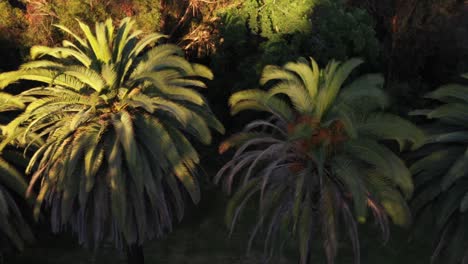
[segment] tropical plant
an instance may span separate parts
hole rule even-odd
[[[271,89],[267,91],[258,89],[246,90],[233,94],[230,101],[232,115],[248,109],[271,113],[268,118],[249,122],[243,131],[232,136],[220,145],[220,154],[237,146],[233,157],[216,175],[216,183],[224,176],[224,182],[228,192],[238,184],[238,189],[229,203],[226,216],[227,224],[232,230],[241,212],[249,200],[255,197],[259,198],[258,220],[249,243],[249,249],[256,235],[263,231],[266,236],[265,247],[272,249],[287,237],[297,238],[301,264],[309,263],[314,240],[322,240],[328,263],[333,263],[338,249],[338,228],[343,225],[352,243],[356,263],[360,261],[359,244],[357,224],[365,222],[370,210],[380,227],[386,239],[388,235],[388,215],[396,225],[407,226],[410,221],[410,213],[404,199],[411,197],[413,190],[411,175],[405,164],[383,141],[396,141],[403,151],[410,143],[414,149],[423,141],[424,135],[416,126],[398,116],[383,112],[388,103],[388,99],[383,90],[383,78],[377,74],[365,75],[348,84],[344,85],[352,70],[363,62],[359,59],[352,59],[342,63],[334,61],[330,62],[325,69],[320,69],[314,60],[301,59],[297,62],[289,62],[282,67],[266,66],[259,83]]]
[[[31,241],[33,237],[32,233],[27,223],[23,217],[24,216],[20,207],[17,203],[17,198],[24,197],[27,188],[27,184],[23,176],[14,165],[22,165],[20,164],[14,164],[8,161],[19,163],[27,162],[22,156],[22,155],[13,149],[8,149],[3,152],[0,158],[0,257],[2,252],[2,249],[10,247],[12,245],[17,249],[22,250],[24,246],[24,241]]]
[[[194,139],[208,145],[211,140],[210,127],[223,133],[223,127],[213,114],[204,98],[191,88],[205,88],[203,78],[209,79],[213,77],[211,71],[202,65],[190,63],[183,58],[183,52],[176,46],[168,44],[156,44],[165,36],[155,33],[141,37],[142,32],[133,29],[134,21],[126,17],[115,30],[111,20],[96,24],[94,33],[86,24],[78,21],[83,37],[62,26],[56,26],[73,37],[74,42],[65,40],[60,47],[35,46],[31,48],[32,61],[22,64],[19,70],[0,74],[0,88],[19,80],[27,80],[41,83],[38,87],[25,90],[13,97],[24,105],[21,114],[7,125],[4,130],[6,137],[0,145],[2,149],[16,140],[36,135],[28,144],[34,144],[35,140],[44,140],[43,144],[34,153],[25,171],[33,174],[28,188],[31,193],[38,184],[38,192],[34,212],[37,218],[43,207],[47,208],[53,232],[59,232],[68,227],[77,235],[80,242],[86,246],[97,247],[105,240],[110,239],[118,246],[128,245],[132,248],[154,237],[159,237],[172,229],[173,216],[182,219],[184,212],[184,193],[188,192],[194,202],[198,202],[200,194],[196,176],[199,157],[190,140]]]
[[[31,205],[32,199],[28,199],[25,203],[25,194],[28,186],[24,176],[21,172],[28,165],[28,155],[23,154],[18,148],[7,147],[1,152],[0,159],[0,262],[1,262],[2,252],[14,248],[22,251],[25,242],[31,242],[33,239],[33,234],[27,222],[24,218],[24,213],[26,208]],[[0,103],[3,110],[14,110],[24,106],[21,101],[16,99],[11,94],[0,92]],[[1,123],[7,122],[12,119],[8,114],[0,115]],[[4,140],[3,132],[4,126],[0,125],[0,141]],[[16,142],[17,145],[24,146],[25,141],[21,140]],[[39,141],[32,146],[36,148],[43,142]]]
[[[415,115],[422,115],[433,121],[428,128],[428,136],[425,146],[417,153],[419,157],[410,168],[415,177],[416,189],[415,198],[412,202],[412,206],[422,220],[428,220],[432,212],[434,217],[434,225],[439,234],[436,248],[433,254],[432,262],[441,260],[445,263],[465,263],[468,259],[468,230],[466,226],[468,222],[468,184],[468,100],[468,87],[456,84],[447,84],[426,95],[427,98],[439,101],[440,105],[433,109],[419,110],[411,112]]]

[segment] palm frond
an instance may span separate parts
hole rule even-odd
[[[432,92],[427,94],[425,97],[428,98],[438,100],[445,103],[456,103],[461,102],[468,103],[468,99],[467,92],[468,88],[466,86],[455,84],[449,84],[443,86]]]
[[[267,111],[277,115],[287,121],[291,121],[293,119],[293,115],[292,111],[288,105],[282,100],[275,97],[268,96],[268,93],[257,89],[250,90],[246,90],[238,92],[232,95],[229,100],[229,103],[231,107],[231,113],[236,114],[244,110],[250,110]]]
[[[412,150],[421,146],[425,140],[425,135],[419,128],[410,122],[398,116],[390,114],[380,113],[370,115],[362,124],[358,125],[358,131],[364,136],[371,136],[378,140],[382,139],[389,140],[393,140],[397,141],[400,147],[400,151],[403,151],[408,142],[411,143]]]
[[[366,113],[372,111],[379,109],[383,110],[388,106],[389,100],[387,95],[382,88],[384,81],[383,76],[379,74],[369,74],[360,77],[345,87],[343,89],[339,94],[337,100],[354,106]]]
[[[418,188],[412,205],[416,213],[422,217],[424,210],[434,210],[436,219],[435,226],[439,234],[439,238],[432,259],[433,263],[441,261],[452,263],[461,263],[467,259],[468,238],[466,234],[466,219],[467,197],[466,178],[468,169],[467,164],[467,140],[468,100],[465,86],[456,84],[447,84],[426,95],[426,98],[437,100],[443,104],[431,109],[413,111],[411,114],[425,116],[429,119],[435,119],[428,129],[428,136],[420,154],[410,168],[414,174]]]
[[[410,198],[413,192],[413,188],[414,188],[410,171],[406,166],[402,160],[387,148],[379,144],[372,140],[366,139],[362,139],[358,140],[353,140],[347,143],[344,150],[349,153],[350,156],[363,161],[374,167],[377,170],[393,181],[401,190],[404,194],[406,198]]]
[[[325,71],[325,82],[324,87],[321,88],[319,92],[316,110],[316,115],[320,117],[323,116],[335,99],[341,89],[343,84],[353,70],[358,66],[364,62],[360,59],[350,59],[342,64],[336,63],[329,64],[327,69]]]
[[[334,168],[337,176],[343,184],[346,191],[350,192],[353,200],[353,207],[357,218],[360,222],[364,222],[367,217],[367,192],[362,178],[365,174],[361,168],[350,162],[349,158],[343,158],[337,157],[335,159]]]

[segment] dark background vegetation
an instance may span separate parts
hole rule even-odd
[[[458,76],[468,70],[468,4],[461,0],[245,0],[8,0],[0,0],[0,71],[14,70],[28,58],[28,49],[35,44],[55,45],[64,37],[52,24],[63,24],[76,30],[76,18],[89,23],[110,17],[117,21],[127,16],[134,16],[139,27],[146,31],[161,31],[168,36],[167,42],[175,43],[184,48],[188,59],[210,65],[216,76],[204,93],[216,113],[229,131],[235,132],[249,116],[232,117],[228,113],[227,98],[235,91],[255,87],[262,67],[268,64],[279,64],[304,56],[313,56],[322,66],[331,59],[341,60],[356,56],[366,59],[362,72],[382,72],[386,77],[386,89],[393,97],[393,111],[405,114],[412,108],[417,108],[428,104],[419,97],[443,83],[461,81]],[[245,215],[244,221],[229,241],[223,219],[226,198],[218,187],[211,185],[210,179],[223,161],[215,149],[219,139],[212,146],[201,151],[201,155],[210,162],[202,163],[205,171],[204,191],[201,203],[190,212],[176,231],[164,239],[145,246],[148,263],[260,263],[261,246],[248,257],[244,257],[249,220],[255,217],[254,213]],[[37,223],[38,240],[22,253],[9,252],[4,263],[98,263],[123,261],[124,257],[109,247],[96,254],[79,248],[67,234],[57,236],[47,233],[47,223]],[[387,247],[383,247],[371,223],[360,228],[365,232],[362,247],[363,263],[428,263],[431,250],[429,239],[431,232],[424,232],[423,236],[395,230]],[[294,251],[285,248],[284,258],[278,259],[278,263],[294,263]],[[344,251],[338,263],[351,262],[351,255]]]

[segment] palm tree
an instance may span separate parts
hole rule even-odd
[[[363,62],[358,59],[352,59],[343,63],[331,61],[325,69],[320,69],[314,60],[301,59],[281,66],[266,66],[259,83],[270,89],[266,91],[260,89],[246,90],[233,94],[230,100],[232,114],[247,110],[256,110],[270,113],[269,118],[251,121],[242,132],[235,134],[220,145],[221,154],[233,147],[237,147],[233,157],[219,172],[215,180],[219,181],[222,177],[229,193],[234,185],[239,186],[228,206],[226,220],[231,231],[247,202],[254,197],[259,197],[259,215],[249,243],[249,249],[256,235],[263,232],[265,236],[265,248],[273,249],[281,241],[290,236],[297,238],[301,264],[310,263],[310,254],[314,240],[322,239],[328,263],[333,263],[338,249],[338,228],[343,224],[353,246],[355,262],[360,262],[357,224],[365,222],[370,210],[382,229],[385,239],[388,235],[388,215],[395,224],[405,226],[410,222],[410,213],[404,199],[411,197],[413,190],[411,175],[403,161],[381,142],[396,141],[402,150],[410,144],[417,148],[424,137],[421,131],[411,123],[397,116],[383,112],[389,101],[382,89],[384,79],[379,75],[365,75],[347,85],[343,85],[353,69]]]
[[[428,137],[423,148],[417,153],[419,157],[410,168],[415,177],[416,187],[416,193],[412,206],[420,218],[428,220],[432,212],[435,217],[434,226],[438,232],[439,236],[432,260],[434,262],[441,260],[445,263],[466,263],[468,259],[468,231],[467,227],[468,221],[468,186],[468,99],[467,95],[468,87],[456,84],[447,84],[426,95],[427,98],[441,102],[435,109],[418,110],[411,113],[415,115],[422,115],[433,121],[428,128]]]
[[[90,247],[97,247],[105,240],[113,240],[118,247],[126,245],[131,249],[140,249],[144,241],[161,236],[171,230],[173,217],[182,218],[184,211],[184,194],[188,193],[195,203],[201,198],[196,176],[199,155],[190,142],[193,138],[209,145],[211,138],[210,127],[223,133],[223,127],[213,114],[204,98],[191,88],[206,88],[202,78],[209,79],[213,77],[211,71],[202,65],[190,63],[183,58],[183,52],[176,46],[168,44],[157,44],[163,35],[156,33],[141,37],[142,31],[132,29],[135,22],[127,18],[115,29],[111,20],[101,23],[96,23],[94,32],[86,25],[78,21],[83,37],[62,26],[57,26],[71,36],[74,42],[65,39],[60,47],[35,46],[31,48],[31,61],[23,64],[19,70],[0,74],[0,88],[19,80],[39,81],[40,86],[24,91],[14,97],[25,105],[22,113],[5,127],[5,140],[1,143],[0,148],[33,134],[38,135],[28,143],[33,144],[36,139],[44,139],[44,144],[34,152],[26,171],[32,174],[29,193],[39,184],[34,212],[36,217],[46,208],[49,215],[53,232],[59,232],[69,227],[77,235],[80,243]],[[143,255],[129,249],[129,263],[143,262]]]

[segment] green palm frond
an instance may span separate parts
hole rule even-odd
[[[24,98],[19,98],[14,96],[7,93],[0,92],[0,112],[1,112],[24,109],[25,107],[25,103],[23,99]]]
[[[261,90],[255,89],[245,90],[236,93],[231,96],[229,100],[229,104],[231,107],[231,112],[233,115],[245,110],[267,111],[284,119],[289,121],[293,120],[293,113],[289,105],[281,99],[275,97],[271,97],[265,92]]]
[[[424,115],[429,119],[438,120],[431,124],[425,144],[411,168],[414,174],[417,186],[416,195],[412,203],[414,209],[421,217],[424,210],[433,210],[437,229],[440,235],[432,260],[434,262],[458,263],[467,258],[466,251],[468,247],[468,239],[466,235],[467,213],[466,215],[468,189],[466,188],[468,172],[468,158],[467,154],[468,144],[468,132],[467,128],[468,112],[468,99],[467,95],[468,87],[456,84],[447,84],[426,95],[426,98],[438,100],[441,104],[432,109],[412,111],[413,115]]]
[[[346,143],[347,145],[345,148],[349,155],[365,162],[369,164],[378,171],[382,173],[401,189],[401,190],[407,198],[411,197],[414,187],[412,182],[411,173],[402,160],[386,147],[372,140],[366,139],[360,140],[352,140]]]
[[[364,136],[369,136],[376,139],[380,139],[393,140],[397,141],[400,147],[400,151],[403,151],[408,142],[409,142],[413,149],[419,148],[423,144],[426,139],[425,134],[412,123],[398,116],[385,113],[376,113],[366,118],[365,121],[358,125],[358,132]]]
[[[23,175],[19,171],[19,166],[15,166],[11,161],[18,163],[20,160],[22,155],[15,150],[9,150],[3,152],[0,158],[0,235],[3,237],[0,240],[0,248],[12,246],[20,250],[24,249],[25,242],[31,242],[33,239],[33,235],[29,226],[24,218],[24,215],[19,206],[17,197],[25,197],[27,186]]]
[[[455,84],[448,84],[450,85],[445,85],[430,93],[425,96],[427,98],[438,100],[445,103],[454,103],[461,102],[468,103],[468,97],[466,91],[466,86]]]
[[[318,71],[318,67],[315,61],[311,57],[312,68],[307,65],[307,60],[302,60],[303,63],[297,62],[299,63],[293,63],[291,62],[284,65],[284,69],[292,72],[296,74],[300,77],[302,82],[307,89],[308,93],[308,97],[310,97],[310,99],[314,99],[318,90],[318,84],[317,79]]]
[[[342,63],[333,61],[321,70],[313,60],[300,59],[282,66],[266,66],[259,84],[268,86],[268,90],[253,89],[241,91],[232,95],[229,101],[232,114],[247,110],[266,111],[272,116],[265,120],[255,120],[246,125],[243,131],[232,136],[219,146],[220,154],[235,148],[232,159],[224,165],[215,177],[216,182],[223,180],[228,193],[239,184],[228,207],[226,218],[229,229],[233,229],[246,203],[255,197],[259,198],[259,219],[252,233],[250,245],[255,237],[261,234],[265,236],[265,247],[271,251],[282,231],[288,232],[297,240],[301,264],[310,263],[312,249],[320,238],[328,263],[334,263],[338,248],[340,225],[344,223],[346,232],[352,243],[356,262],[360,261],[360,250],[357,225],[373,215],[381,227],[384,237],[388,236],[388,217],[397,225],[407,226],[412,220],[405,199],[411,197],[414,188],[410,172],[403,161],[382,142],[390,140],[398,143],[402,149],[409,146],[415,149],[426,140],[422,131],[403,118],[382,112],[388,104],[388,98],[382,89],[383,79],[380,75],[365,75],[344,87],[347,77],[363,61],[355,59]]]
[[[412,219],[410,210],[406,202],[406,200],[402,195],[400,191],[394,187],[394,183],[380,172],[369,172],[369,176],[365,178],[366,185],[368,186],[370,193],[374,194],[385,212],[391,219],[393,223],[400,226],[407,227],[412,223]]]
[[[338,63],[332,63],[328,64],[328,67],[323,74],[324,82],[323,86],[320,90],[318,95],[317,106],[315,109],[315,114],[319,117],[323,116],[325,112],[329,109],[330,105],[334,102],[336,97],[341,89],[343,84],[353,70],[358,66],[364,62],[360,59],[352,59],[347,61],[342,64]]]
[[[30,55],[32,59],[36,59],[48,56],[58,59],[65,59],[70,57],[75,59],[85,66],[88,67],[91,65],[92,61],[83,51],[77,50],[73,48],[63,47],[57,47],[37,46],[33,46],[30,51]],[[41,66],[46,65],[43,62]],[[48,67],[49,65],[53,63],[49,63]]]
[[[353,206],[357,219],[362,222],[367,218],[367,193],[363,179],[365,175],[365,171],[364,173],[359,166],[357,166],[349,161],[349,158],[343,157],[337,157],[334,162],[333,167],[338,178],[343,184],[347,190],[349,190],[353,199]]]
[[[358,78],[350,84],[343,88],[337,99],[340,102],[353,105],[353,107],[357,107],[364,112],[368,112],[379,109],[384,109],[388,106],[389,102],[388,96],[383,89],[384,80],[382,75],[378,74],[368,74],[362,76]]]
[[[305,64],[301,63],[292,64],[290,63],[284,66],[284,70],[276,66],[268,66],[264,69],[260,83],[263,85],[269,82],[281,81],[270,89],[269,94],[270,96],[274,96],[277,94],[283,94],[287,95],[298,110],[302,112],[311,112],[313,108],[313,98],[306,87],[314,84],[310,79],[304,79],[300,74],[304,75],[303,71],[311,71],[309,67]],[[301,78],[297,78],[299,74]]]

